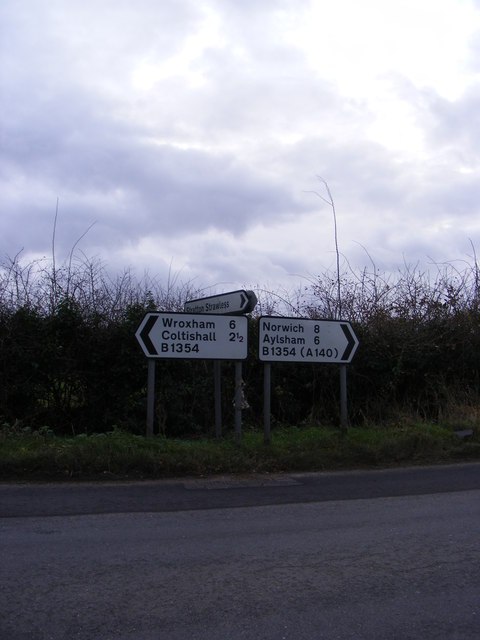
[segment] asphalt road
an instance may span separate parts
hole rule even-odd
[[[156,512],[253,506],[336,500],[347,500],[408,495],[416,495],[480,489],[480,462],[471,464],[400,468],[383,470],[317,473],[228,476],[199,479],[182,479],[139,482],[90,483],[12,484],[0,483],[0,517],[29,516],[76,515],[89,514]]]
[[[4,640],[123,640],[318,639],[478,639],[480,626],[480,463],[453,466],[360,472],[169,481],[128,484],[0,485],[0,638]]]

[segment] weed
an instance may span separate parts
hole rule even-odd
[[[233,434],[221,441],[205,438],[193,440],[170,439],[160,436],[149,439],[116,429],[108,433],[62,437],[55,436],[48,428],[35,432],[23,430],[19,432],[6,425],[0,428],[0,477],[5,480],[18,479],[66,479],[157,478],[180,476],[202,476],[214,474],[255,472],[259,473],[312,471],[454,461],[461,459],[480,459],[480,441],[478,429],[467,441],[460,440],[450,428],[427,424],[420,424],[396,428],[351,428],[345,435],[336,429],[314,426],[302,428],[286,427],[273,430],[270,445],[264,444],[262,432],[246,429],[240,446],[236,446]]]

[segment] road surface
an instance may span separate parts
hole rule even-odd
[[[134,640],[341,639],[478,639],[480,626],[480,463],[454,466],[343,473],[164,481],[129,484],[0,485],[0,639],[5,640]]]

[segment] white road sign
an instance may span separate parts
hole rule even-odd
[[[204,313],[239,315],[249,313],[253,310],[257,302],[257,297],[253,291],[239,290],[222,294],[184,302],[184,311],[190,313]]]
[[[344,363],[350,363],[358,346],[358,341],[349,322],[261,316],[259,320],[259,360],[267,362]]]
[[[231,317],[219,315],[196,315],[181,313],[173,313],[153,312],[147,314],[136,331],[136,337],[146,356],[150,358],[185,359],[240,360],[246,359],[248,351],[248,321],[245,316]]]

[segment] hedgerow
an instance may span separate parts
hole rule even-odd
[[[165,285],[147,276],[138,281],[129,269],[112,279],[100,261],[71,261],[59,267],[46,261],[24,264],[19,255],[0,264],[0,419],[10,424],[21,423],[35,429],[47,426],[58,435],[105,432],[115,427],[137,433],[145,431],[147,362],[133,334],[147,311],[182,311],[184,300],[201,297],[201,291],[171,278]],[[242,367],[248,408],[243,417],[250,425],[261,425],[263,405],[263,366],[257,358],[258,316],[262,313],[350,320],[361,344],[348,371],[349,424],[399,424],[410,418],[455,424],[477,423],[480,394],[480,271],[475,258],[460,269],[450,264],[426,271],[406,266],[395,274],[382,274],[374,267],[358,272],[346,266],[342,273],[326,273],[309,279],[304,287],[291,295],[256,289],[259,304],[249,320],[249,357]],[[210,361],[158,361],[155,412],[155,431],[174,437],[210,434],[214,429],[213,369]],[[336,424],[339,420],[339,393],[338,366],[277,364],[272,367],[272,424]],[[233,364],[223,364],[222,408],[225,425],[233,422]]]

